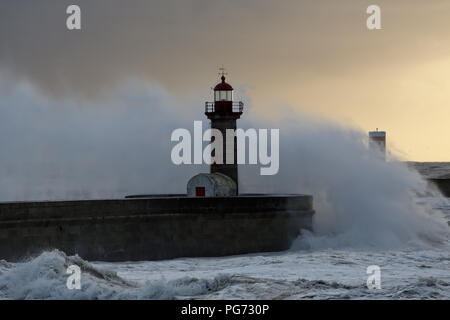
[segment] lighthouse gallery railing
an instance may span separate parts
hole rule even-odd
[[[232,102],[232,112],[235,113],[242,113],[243,111],[244,103],[240,101],[238,102]],[[206,102],[205,105],[205,112],[207,113],[211,113],[215,112],[215,102]]]

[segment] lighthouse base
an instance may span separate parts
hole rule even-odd
[[[179,195],[162,195],[158,196],[132,196],[126,199],[106,200],[0,203],[0,257],[9,261],[23,260],[44,250],[59,249],[70,255],[77,254],[87,260],[106,261],[155,260],[186,257],[224,256],[257,252],[286,250],[303,229],[311,229],[313,216],[312,197],[305,195],[246,195],[231,197],[190,197]]]

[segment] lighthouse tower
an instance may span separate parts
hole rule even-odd
[[[370,131],[369,134],[369,149],[374,150],[379,156],[381,160],[386,161],[386,132],[384,131],[378,131],[378,127],[375,131]]]
[[[231,85],[226,82],[225,73],[223,68],[221,68],[221,82],[216,85],[214,89],[214,102],[205,102],[205,114],[211,122],[211,128],[220,130],[223,138],[223,164],[220,164],[213,162],[210,167],[210,173],[221,173],[231,178],[236,183],[237,191],[238,193],[238,177],[237,154],[237,140],[235,135],[227,137],[226,129],[236,130],[236,120],[240,118],[243,112],[243,102],[233,102],[233,89]],[[227,159],[233,158],[235,160],[231,163],[228,163]],[[227,139],[232,139],[235,141],[227,141]],[[233,155],[229,155],[232,151]]]

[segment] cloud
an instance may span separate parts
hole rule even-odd
[[[128,79],[138,77],[160,83],[172,92],[181,93],[199,89],[206,83],[216,81],[214,72],[219,65],[224,64],[229,67],[232,75],[243,82],[274,89],[296,82],[320,81],[321,77],[338,77],[345,74],[402,65],[430,58],[448,55],[450,47],[448,30],[449,24],[450,4],[442,1],[378,1],[382,8],[383,30],[379,32],[370,32],[365,28],[366,8],[371,1],[283,1],[282,5],[269,0],[229,1],[184,0],[170,1],[133,0],[132,3],[114,0],[84,1],[56,1],[46,0],[35,2],[19,0],[0,3],[0,68],[10,71],[11,78],[29,80],[46,92],[55,96],[74,95],[91,97],[98,96],[101,91]],[[68,31],[65,26],[66,7],[74,2],[82,8],[82,31]]]

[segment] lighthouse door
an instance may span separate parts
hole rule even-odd
[[[196,187],[196,196],[199,197],[205,197],[206,193],[205,187]]]

